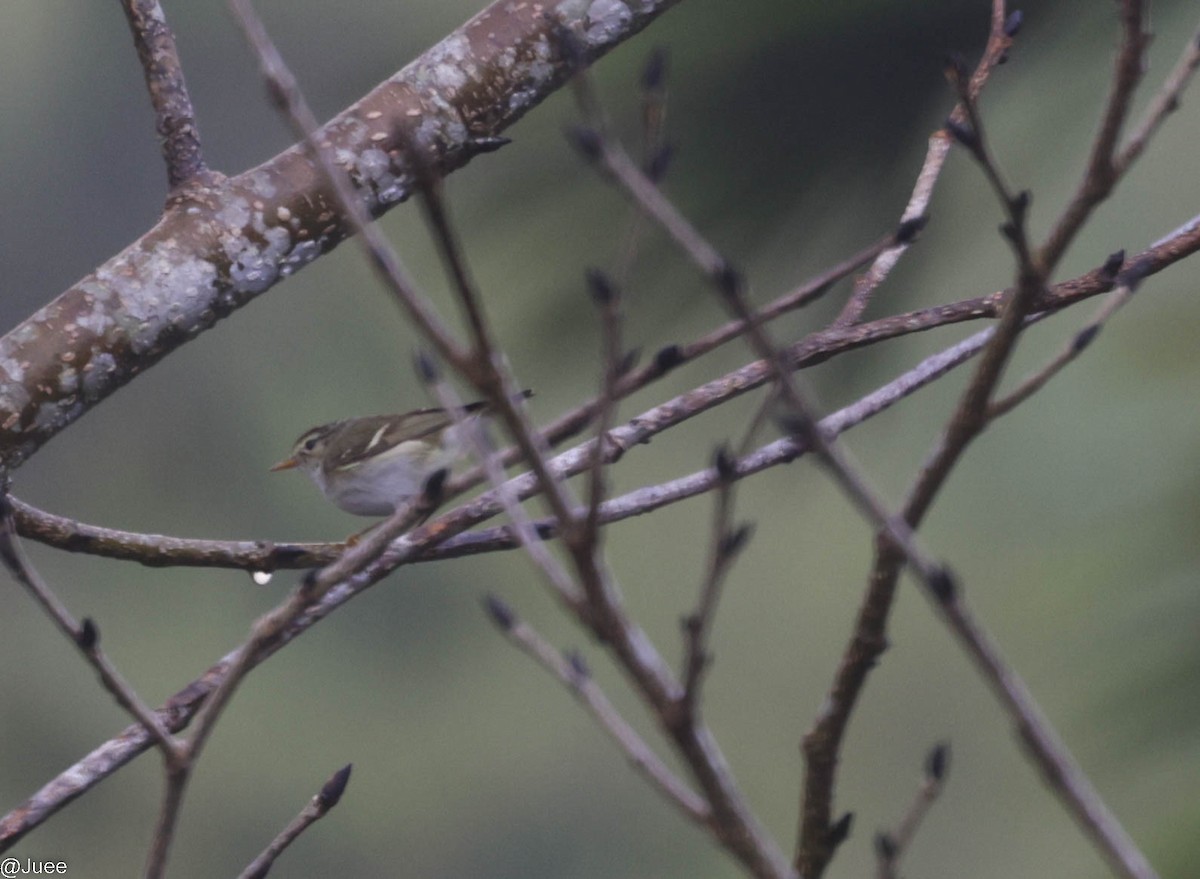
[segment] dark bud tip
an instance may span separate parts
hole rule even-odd
[[[450,469],[444,467],[437,470],[426,479],[422,489],[423,499],[430,505],[435,507],[441,504],[444,493],[445,485],[450,473]]]
[[[516,623],[516,617],[510,606],[498,597],[492,594],[487,594],[484,599],[484,608],[496,625],[503,631],[510,631]]]
[[[974,152],[978,149],[979,143],[977,134],[971,126],[952,118],[947,118],[944,127],[951,137],[961,145]]]
[[[538,537],[544,540],[553,538],[557,534],[557,529],[553,523],[544,521],[536,524],[535,529]]]
[[[1000,234],[1007,240],[1016,246],[1020,238],[1018,227],[1011,222],[1004,222],[999,228]]]
[[[319,800],[324,808],[331,809],[337,805],[345,791],[352,771],[352,764],[347,764],[327,780],[318,795]]]
[[[935,599],[942,604],[949,604],[955,600],[958,589],[957,581],[953,573],[946,566],[940,566],[930,576],[928,584]]]
[[[1023,12],[1020,10],[1015,10],[1008,15],[1003,27],[1004,34],[1011,38],[1016,36],[1021,29],[1023,22]]]
[[[849,836],[851,831],[854,815],[852,812],[847,812],[831,825],[828,832],[828,842],[831,848],[835,848],[845,841]]]
[[[720,552],[725,557],[733,556],[741,552],[748,543],[754,532],[754,524],[746,523],[724,537],[721,543]]]
[[[1100,328],[1100,324],[1092,324],[1079,331],[1072,340],[1071,346],[1073,353],[1078,354],[1094,341],[1099,332]]]
[[[743,288],[743,281],[739,272],[723,257],[718,264],[713,268],[712,275],[721,292],[728,297],[738,296]]]
[[[733,481],[737,475],[737,463],[729,447],[724,443],[716,448],[713,457],[713,465],[720,480],[727,483]]]
[[[665,47],[660,45],[653,48],[648,57],[641,76],[641,88],[647,92],[656,92],[661,90],[665,84],[668,62],[668,53]]]
[[[419,378],[424,384],[429,385],[438,381],[440,372],[436,362],[431,354],[424,350],[418,350],[414,357],[414,364],[415,370]]]
[[[512,142],[510,138],[499,136],[474,137],[469,143],[474,153],[490,153],[498,150]]]
[[[922,215],[902,221],[896,231],[894,237],[896,244],[903,245],[910,244],[924,228],[929,220],[928,215]]]
[[[946,53],[943,58],[943,71],[948,81],[953,85],[958,85],[965,81],[969,75],[967,65],[964,57],[960,52],[952,51]]]
[[[668,372],[684,362],[683,354],[679,346],[672,344],[662,348],[655,354],[655,365],[660,374]]]
[[[1032,196],[1029,190],[1022,190],[1012,199],[1012,209],[1015,214],[1020,217],[1024,217],[1031,203]]]
[[[585,270],[585,280],[589,293],[598,306],[606,306],[615,300],[617,293],[615,285],[607,273],[600,269],[592,267]]]
[[[889,863],[895,860],[897,853],[897,844],[891,834],[885,831],[881,831],[875,835],[875,848],[878,858],[883,861]]]
[[[570,650],[565,653],[565,657],[573,675],[580,681],[591,678],[591,673],[581,653],[577,650]]]
[[[664,143],[647,162],[644,171],[647,178],[657,184],[665,178],[674,154],[674,147],[668,143]]]
[[[925,772],[928,779],[939,783],[943,781],[947,774],[950,756],[949,742],[939,742],[932,748],[927,756],[925,764]]]
[[[566,137],[573,147],[586,159],[591,162],[597,162],[603,154],[603,141],[599,132],[592,128],[585,126],[569,126],[566,130]]]
[[[1125,250],[1121,249],[1111,254],[1107,257],[1100,270],[1101,274],[1107,278],[1111,279],[1116,277],[1120,271],[1125,261]]]
[[[76,637],[76,641],[79,647],[85,651],[92,651],[98,645],[100,634],[98,628],[91,618],[84,618]]]
[[[1136,291],[1145,277],[1149,275],[1153,267],[1153,261],[1147,257],[1135,262],[1117,276],[1116,282],[1120,285],[1128,288],[1131,293]]]

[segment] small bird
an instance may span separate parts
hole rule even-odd
[[[324,495],[343,511],[360,516],[384,516],[393,514],[398,506],[421,494],[427,479],[439,470],[453,466],[467,451],[466,438],[446,409],[427,408],[396,415],[383,415],[352,418],[314,427],[302,434],[294,444],[291,455],[269,469],[276,471],[298,468],[307,473]],[[488,402],[474,402],[463,407],[463,412],[476,419],[491,407]],[[522,397],[532,396],[530,391],[523,391]]]

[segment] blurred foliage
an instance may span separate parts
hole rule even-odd
[[[629,718],[654,731],[598,648],[561,620],[525,559],[515,554],[405,569],[291,646],[244,685],[206,754],[185,809],[171,876],[223,876],[241,868],[342,763],[356,763],[348,794],[277,866],[285,876],[736,876],[735,865],[646,788],[564,693],[493,633],[476,602],[496,590],[557,643],[579,647]],[[927,526],[926,543],[960,571],[971,599],[1105,795],[1165,875],[1197,860],[1195,773],[1200,741],[1195,454],[1200,442],[1194,331],[1200,312],[1188,263],[1153,278],[1080,363],[973,446]],[[596,77],[618,127],[636,137],[638,68],[655,43],[671,51],[672,197],[746,273],[763,301],[881,234],[898,218],[930,134],[952,106],[939,64],[947,48],[975,57],[986,35],[987,4],[689,0],[597,66]],[[304,427],[337,417],[425,405],[407,366],[416,340],[348,244],[163,362],[56,439],[15,476],[18,495],[60,513],[117,527],[208,537],[334,539],[362,526],[322,502],[307,482],[264,472]],[[152,225],[165,185],[139,69],[116,4],[18,0],[5,4],[0,42],[0,260],[6,281],[0,323],[7,330]],[[1101,877],[1106,869],[1043,789],[965,658],[906,584],[886,658],[873,677],[845,750],[837,806],[857,812],[856,831],[829,873],[834,879],[870,873],[872,830],[895,823],[916,786],[928,745],[948,737],[956,755],[947,790],[904,865],[908,875]],[[869,533],[815,468],[799,463],[739,488],[739,517],[757,520],[756,539],[733,573],[717,624],[705,713],[764,822],[789,848],[798,800],[799,740],[820,705],[869,566]],[[574,110],[563,93],[512,129],[513,145],[457,173],[448,184],[454,211],[502,340],[539,416],[549,419],[596,385],[598,338],[581,279],[583,266],[609,262],[628,210],[561,142]],[[1107,84],[1116,31],[1111,4],[1030,2],[1024,33],[982,99],[988,130],[1009,180],[1034,192],[1034,230],[1043,231],[1077,179]],[[37,564],[76,614],[96,617],[112,657],[148,700],[163,699],[232,647],[293,579],[282,575],[265,589],[234,573],[152,570],[30,548]],[[127,723],[82,663],[15,586],[6,586],[0,633],[0,808],[8,808]],[[267,23],[316,107],[331,115],[473,13],[480,4],[261,0]],[[168,2],[212,165],[232,173],[268,158],[290,142],[259,88],[254,63],[221,3]],[[988,292],[1007,284],[1013,266],[995,229],[1001,215],[976,168],[954,154],[939,185],[928,230],[872,306],[875,315]],[[157,757],[146,756],[74,804],[15,848],[16,856],[63,859],[87,876],[130,876],[143,861],[161,788]],[[710,503],[701,499],[610,529],[608,551],[633,609],[670,659],[679,657],[677,620],[695,598]],[[1142,247],[1197,213],[1195,102],[1190,98],[1069,256],[1067,274],[1098,264],[1111,250]],[[722,312],[693,270],[652,233],[628,291],[628,342],[649,351],[712,327]],[[889,498],[899,498],[962,386],[954,376],[856,431],[847,441]],[[625,457],[613,474],[619,491],[702,468],[715,441],[739,437],[756,399],[713,412]],[[824,407],[837,407],[964,334],[962,327],[847,355],[810,373]],[[383,224],[432,298],[454,311],[416,210],[399,208]],[[1159,4],[1144,101],[1195,27],[1193,3]],[[622,405],[625,417],[747,360],[734,344]],[[1033,332],[1012,373],[1035,366],[1081,319],[1067,314]],[[786,338],[820,325],[839,307],[834,300],[777,324]]]

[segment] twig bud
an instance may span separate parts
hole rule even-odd
[[[906,245],[911,243],[927,224],[929,218],[927,213],[919,216],[904,220],[900,224],[894,234],[894,240],[897,245]]]
[[[1078,354],[1094,341],[1101,328],[1101,324],[1092,324],[1085,327],[1076,334],[1071,343],[1071,348],[1073,353]]]
[[[942,604],[950,604],[956,599],[958,588],[957,579],[947,566],[940,566],[934,570],[929,579],[928,585],[935,599]]]
[[[678,345],[672,344],[662,348],[655,354],[655,365],[660,375],[670,371],[682,363],[684,359],[681,349]]]
[[[738,528],[724,537],[719,548],[720,554],[726,557],[731,557],[741,552],[752,537],[754,530],[754,523],[745,523]]]
[[[90,617],[85,617],[82,621],[78,632],[75,637],[77,645],[83,650],[89,652],[95,649],[99,641],[100,634],[98,628],[94,622]]]
[[[585,270],[585,279],[588,290],[596,304],[603,307],[613,302],[618,294],[615,285],[606,272],[599,268],[591,267]]]
[[[1008,16],[1003,26],[1003,30],[1006,36],[1011,38],[1016,36],[1020,30],[1023,24],[1023,12],[1020,10],[1014,10]]]
[[[440,371],[435,359],[428,351],[421,349],[414,356],[414,367],[419,379],[426,385],[436,384],[440,377]]]
[[[1100,269],[1100,273],[1105,277],[1111,279],[1116,277],[1124,263],[1125,259],[1125,249],[1120,249],[1107,257]]]
[[[716,449],[713,455],[713,465],[721,482],[726,483],[732,482],[737,476],[737,463],[728,445],[721,443]]]
[[[885,862],[890,863],[895,860],[897,853],[897,844],[891,834],[885,831],[879,831],[875,837],[875,847],[876,853],[879,859]]]
[[[719,289],[725,296],[730,298],[738,296],[744,287],[743,279],[734,266],[722,257],[717,265],[713,267],[712,276]]]
[[[836,848],[849,837],[854,817],[854,812],[847,812],[830,826],[827,836],[827,842],[831,848]]]
[[[336,772],[326,781],[318,795],[319,802],[326,810],[331,809],[337,805],[345,791],[352,771],[352,764],[347,764]]]
[[[977,132],[970,125],[948,117],[944,124],[946,131],[959,143],[973,153],[977,152],[980,144]]]
[[[516,616],[510,606],[497,596],[489,593],[485,596],[483,601],[484,607],[494,623],[503,631],[508,632],[516,625]]]
[[[925,772],[928,779],[939,783],[943,781],[948,770],[950,747],[948,742],[939,742],[928,753],[925,764]]]
[[[1032,199],[1032,196],[1029,190],[1023,190],[1013,197],[1011,206],[1014,214],[1016,215],[1019,221],[1023,222]]]
[[[564,656],[572,672],[579,681],[587,680],[591,677],[591,673],[581,653],[576,648],[565,652]]]

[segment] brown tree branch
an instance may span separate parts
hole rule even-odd
[[[207,167],[203,155],[193,107],[187,88],[173,33],[158,0],[121,0],[143,70],[156,118],[156,129],[167,168],[168,182],[173,200],[179,200],[190,194],[196,194],[215,183],[217,178]]]

